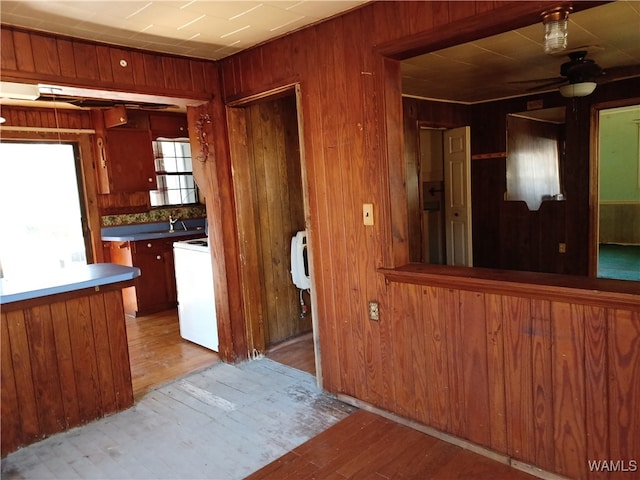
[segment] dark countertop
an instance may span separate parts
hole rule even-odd
[[[198,233],[205,237],[205,225],[206,219],[189,219],[184,221],[184,225],[179,219],[174,225],[174,231],[169,231],[169,222],[143,224],[108,227],[101,228],[101,237],[103,241],[118,241],[122,242],[127,241],[150,240],[155,239],[165,238],[178,240],[182,237],[191,236]]]
[[[50,273],[42,272],[17,278],[0,278],[0,304],[5,304],[73,291],[131,280],[141,275],[138,267],[130,267],[108,263],[101,263],[78,266]]]

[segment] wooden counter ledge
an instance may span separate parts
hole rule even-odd
[[[628,281],[545,273],[434,265],[411,263],[395,269],[381,268],[377,271],[384,275],[387,281],[475,291],[494,294],[562,301],[609,307],[640,309],[640,283]]]

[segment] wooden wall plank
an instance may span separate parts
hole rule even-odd
[[[78,394],[82,400],[79,404],[80,417],[84,419],[97,418],[102,414],[100,383],[97,361],[95,355],[96,348],[91,317],[90,301],[86,296],[78,299],[66,301],[66,307],[68,316],[74,368],[75,381]]]
[[[74,426],[81,424],[80,405],[79,407],[80,400],[77,387],[73,364],[74,361],[71,344],[71,339],[69,331],[69,320],[65,302],[54,302],[50,307],[52,316],[57,326],[55,333],[55,345],[62,396],[62,404],[64,409],[67,425]]]
[[[35,64],[31,42],[31,36],[25,32],[19,31],[15,31],[13,37],[13,44],[15,51],[15,56],[17,64],[17,69],[24,72],[35,72]]]
[[[14,372],[15,386],[19,411],[20,427],[22,434],[21,443],[29,443],[38,438],[41,428],[37,410],[35,386],[33,382],[31,360],[29,356],[29,340],[27,336],[24,311],[13,311],[7,313],[6,317],[11,349],[12,359],[11,363]]]
[[[108,50],[109,56],[109,64],[110,62],[112,76],[115,83],[126,85],[134,85],[134,78],[131,52],[123,49],[112,48]],[[121,62],[125,62],[124,66]]]
[[[478,292],[460,291],[460,352],[459,363],[462,367],[462,387],[461,391],[463,400],[464,436],[475,443],[486,446],[491,446],[490,388],[487,359],[488,355],[487,338],[486,333],[487,329],[485,313],[485,296]]]
[[[98,295],[92,295],[89,300],[90,315],[92,320],[92,324],[93,338],[95,346],[96,362],[99,385],[101,411],[104,413],[115,412],[117,404],[114,383],[113,361],[111,357],[111,352],[109,342],[109,334],[108,325],[109,319],[106,314],[106,308],[104,295],[100,294]]]
[[[416,398],[414,369],[421,368],[421,361],[414,362],[412,344],[412,325],[415,317],[419,315],[418,309],[414,299],[415,287],[398,289],[394,300],[392,313],[394,320],[393,336],[394,348],[394,377],[395,401],[394,410],[398,412],[403,416],[409,418],[415,418],[415,406]]]
[[[133,391],[127,337],[125,316],[123,308],[123,299],[121,291],[117,290],[103,293],[104,300],[106,319],[113,376],[113,383],[115,395],[116,406],[116,410],[122,410],[133,405]]]
[[[13,357],[9,337],[8,324],[9,322],[7,314],[3,312],[0,316],[0,332],[1,336],[0,351],[0,360],[2,367],[0,370],[0,380],[2,388],[0,388],[0,428],[2,433],[0,449],[3,455],[6,452],[13,451],[21,445],[23,436],[20,419],[18,399],[18,393],[16,387],[13,364]]]
[[[531,300],[532,330],[532,371],[534,438],[535,456],[536,465],[553,472],[554,467],[553,430],[554,425],[553,418],[552,350],[552,339],[550,305],[549,301]]]
[[[609,313],[608,309],[591,307],[587,308],[584,327],[585,343],[585,403],[586,424],[585,431],[587,437],[586,452],[587,460],[607,459],[611,458],[609,442],[609,426],[611,422],[609,414],[608,344],[608,321]],[[607,478],[605,472],[590,471],[588,476],[590,480]]]
[[[71,78],[76,77],[76,72],[74,55],[73,42],[67,39],[57,38],[56,42],[60,64],[60,75]]]
[[[34,62],[39,72],[49,75],[60,75],[61,71],[60,66],[60,60],[58,56],[57,44],[48,38],[41,35],[33,34],[35,35],[31,35],[31,42]]]
[[[502,302],[504,325],[505,390],[506,396],[506,418],[508,445],[508,453],[515,458],[533,463],[535,459],[535,446],[531,439],[535,438],[534,431],[533,410],[531,336],[522,332],[531,332],[531,322],[530,301],[524,298],[512,297],[503,297]]]
[[[640,452],[640,411],[638,407],[640,403],[640,310],[631,311],[611,309],[607,320],[609,333],[607,341],[607,347],[609,367],[609,411],[610,459],[624,461],[627,468],[631,460],[638,462],[638,452]]]
[[[172,90],[176,90],[180,88],[180,87],[177,81],[176,70],[176,63],[173,57],[163,57],[161,62],[163,72],[164,86],[167,89]]]
[[[585,478],[587,469],[585,423],[585,381],[584,358],[584,332],[585,312],[582,306],[556,302],[552,302],[551,307],[552,329],[554,341],[553,346],[553,380],[555,471],[572,478]]]
[[[443,294],[440,315],[446,320],[446,333],[448,369],[448,401],[450,413],[450,431],[456,435],[465,438],[467,437],[465,419],[464,386],[464,374],[463,357],[465,353],[462,347],[461,304],[461,291],[452,289],[443,289]]]
[[[485,294],[485,317],[487,332],[487,376],[489,384],[489,399],[490,445],[492,449],[502,452],[506,452],[508,447],[506,425],[505,373],[504,350],[504,330],[503,326],[505,321],[502,306],[501,297],[493,294]]]
[[[29,352],[31,367],[31,374],[34,382],[35,398],[39,420],[41,433],[48,435],[61,431],[67,427],[66,419],[62,401],[61,385],[59,376],[51,311],[48,305],[31,308],[25,311],[25,324],[29,345]]]
[[[78,78],[84,81],[98,81],[100,78],[99,71],[99,67],[96,46],[81,42],[75,41],[73,42],[74,52],[75,68]]]
[[[446,298],[444,289],[430,287],[422,288],[423,296],[423,316],[426,345],[426,355],[424,368],[430,385],[427,400],[429,416],[428,423],[443,431],[451,431],[451,410],[449,406],[449,367],[448,314],[443,315],[446,311]]]
[[[17,70],[17,63],[16,54],[12,31],[4,28],[0,29],[0,40],[2,47],[0,50],[0,66],[2,70]]]

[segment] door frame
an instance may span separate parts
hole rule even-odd
[[[307,167],[305,156],[304,128],[301,87],[299,83],[293,83],[230,102],[225,106],[230,135],[229,136],[231,163],[236,166],[240,157],[246,158],[247,134],[243,108],[262,101],[275,100],[282,96],[295,94],[296,108],[303,200],[304,222],[307,233],[307,250],[311,280],[310,299],[312,315],[312,329],[317,383],[321,385],[322,373],[320,359],[318,318],[317,313],[317,294],[314,283],[313,239],[312,226],[310,220],[310,206]],[[240,268],[241,272],[242,296],[246,319],[247,348],[250,358],[262,355],[266,351],[264,326],[261,309],[254,308],[255,303],[261,301],[259,277],[252,272],[245,254],[248,239],[243,237],[242,219],[238,219],[237,223],[241,258]],[[243,199],[236,193],[236,213],[246,208],[250,221],[254,216],[253,208],[243,203]],[[234,191],[242,180],[239,170],[234,167]]]
[[[592,104],[590,110],[590,139],[589,180],[590,184],[589,193],[589,235],[588,258],[588,276],[596,278],[598,275],[599,224],[599,184],[600,172],[599,165],[600,161],[599,142],[599,121],[600,111],[615,108],[640,104],[640,97],[597,103]]]

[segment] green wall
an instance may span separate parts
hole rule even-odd
[[[600,202],[606,202],[635,201],[640,203],[639,168],[640,158],[639,147],[639,139],[640,105],[637,106],[603,110],[600,117]]]

